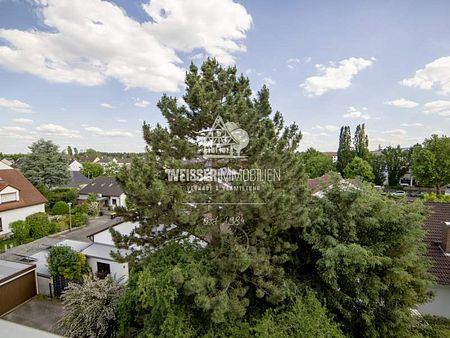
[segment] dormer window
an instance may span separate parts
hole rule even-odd
[[[14,202],[19,200],[19,190],[11,186],[7,186],[1,190],[0,193],[0,204],[11,202]]]

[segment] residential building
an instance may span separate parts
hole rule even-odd
[[[72,160],[72,161],[69,165],[69,170],[72,171],[78,171],[78,172],[82,170],[82,163],[80,163],[80,162],[76,160]]]
[[[332,159],[332,163],[336,163],[338,159],[337,152],[324,152],[322,153],[328,156],[328,157]]]
[[[82,201],[87,199],[89,194],[94,194],[97,196],[97,200],[105,207],[113,207],[113,208],[117,206],[124,207],[126,206],[126,196],[123,190],[114,177],[101,176],[94,179],[87,185],[80,190],[78,200]]]
[[[67,187],[81,189],[88,185],[92,180],[83,175],[80,171],[70,171],[70,181],[61,187]]]
[[[11,234],[10,224],[15,221],[24,219],[28,216],[35,213],[45,211],[45,204],[47,199],[18,171],[0,161],[0,237]]]
[[[436,285],[431,288],[435,295],[434,299],[430,302],[419,306],[418,309],[421,313],[450,317],[450,226],[450,203],[433,203],[429,202],[425,204],[429,207],[431,212],[424,224],[424,229],[426,233],[425,241],[427,249],[427,256],[431,262],[430,273],[434,276]]]

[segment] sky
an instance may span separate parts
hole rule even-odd
[[[353,133],[357,124],[365,123],[371,149],[389,145],[411,146],[434,134],[450,135],[450,0],[419,1],[405,0],[356,1],[158,0],[0,0],[0,153],[27,152],[29,144],[40,138],[51,139],[63,148],[70,145],[79,149],[94,148],[101,151],[143,152],[145,146],[140,129],[144,120],[153,125],[164,120],[156,105],[163,92],[176,97],[183,96],[185,71],[191,61],[199,65],[207,56],[216,57],[224,66],[236,64],[238,71],[249,77],[255,94],[264,83],[270,88],[272,108],[283,113],[287,122],[296,122],[302,131],[301,149],[312,147],[324,151],[337,151],[340,126],[350,125]]]

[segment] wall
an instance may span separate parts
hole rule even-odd
[[[12,280],[5,283],[0,286],[0,316],[26,301],[36,295],[36,288],[35,269],[17,278],[12,278]]]
[[[430,289],[435,293],[435,298],[429,303],[423,304],[417,307],[419,311],[423,314],[429,314],[442,316],[450,318],[450,286],[444,286],[438,285]]]
[[[117,262],[104,259],[100,259],[95,257],[88,257],[87,262],[91,269],[94,274],[98,273],[97,266],[97,262],[105,263],[110,265],[110,269],[111,275],[114,279],[118,280],[122,277],[121,283],[123,283],[127,281],[129,272],[128,269],[128,263],[119,263]]]
[[[28,216],[34,213],[41,212],[45,212],[45,204],[39,204],[37,205],[4,211],[0,212],[0,217],[2,218],[3,230],[0,234],[0,236],[7,234],[11,232],[9,225],[11,223],[18,220],[24,220]]]
[[[51,277],[43,276],[38,274],[37,276],[38,294],[48,295],[47,296],[53,295],[50,290],[51,286],[48,284],[53,284]]]

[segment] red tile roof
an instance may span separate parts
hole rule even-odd
[[[436,203],[428,202],[424,204],[430,207],[430,214],[425,222],[424,227],[427,233],[426,232],[425,242],[427,247],[427,251],[426,255],[431,259],[431,265],[430,272],[434,275],[438,284],[443,285],[450,285],[450,256],[446,255],[442,249],[443,230],[444,224],[442,223],[450,221],[450,203]]]
[[[0,212],[3,211],[15,209],[39,204],[46,203],[47,199],[23,176],[20,172],[15,169],[7,169],[3,170],[0,170],[0,177],[4,186],[6,184],[15,188],[19,190],[19,201],[11,202],[4,203],[0,204]]]

